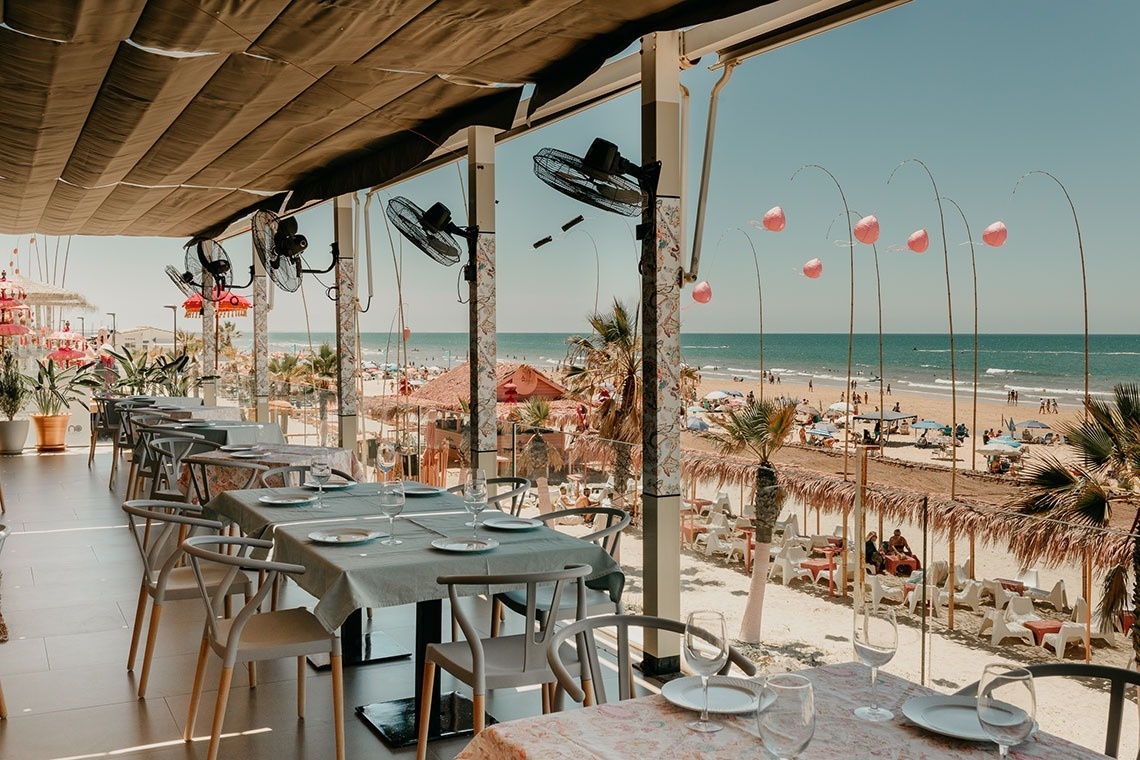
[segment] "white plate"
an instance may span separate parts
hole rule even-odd
[[[219,450],[226,452],[251,451],[259,448],[254,444],[227,444],[219,447]]]
[[[331,491],[348,489],[353,487],[357,484],[356,481],[346,481],[339,479],[324,484],[323,491]],[[303,487],[314,490],[320,490],[319,484],[312,481],[307,481],[303,484]]]
[[[446,488],[432,486],[414,482],[404,482],[404,490],[406,496],[426,496],[435,495],[446,492]]]
[[[977,701],[975,697],[965,696],[940,696],[913,697],[901,706],[902,713],[915,724],[932,732],[955,738],[973,741],[992,741],[982,729],[977,714]]]
[[[495,530],[512,531],[525,531],[534,529],[543,525],[542,521],[530,519],[510,516],[505,516],[501,517],[491,517],[482,521],[481,525]]]
[[[442,538],[434,540],[431,545],[435,548],[450,552],[469,553],[488,551],[497,547],[500,542],[491,538],[463,538]]]
[[[229,453],[232,458],[246,459],[255,459],[264,457],[267,452],[260,450],[250,450],[246,450]]]
[[[317,496],[305,494],[307,495],[264,495],[259,497],[258,501],[265,504],[273,506],[298,506],[315,502]]]
[[[762,682],[729,676],[714,675],[709,678],[708,701],[708,708],[710,712],[722,714],[743,714],[767,708],[775,699],[775,693],[765,690]],[[703,706],[703,692],[700,676],[690,676],[672,680],[666,683],[661,690],[661,695],[674,705],[694,711],[700,711]]]
[[[182,428],[209,428],[214,426],[213,423],[206,421],[187,420],[179,423]]]
[[[357,544],[367,542],[386,535],[389,533],[363,528],[337,528],[319,531],[308,534],[308,538],[316,543],[331,544]]]

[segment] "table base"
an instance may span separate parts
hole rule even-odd
[[[350,657],[349,647],[345,647],[343,659],[343,666],[347,667],[387,662],[411,657],[412,652],[398,643],[395,639],[380,630],[362,634],[356,653]],[[309,665],[320,672],[329,669],[331,665],[330,657],[326,652],[307,656]]]
[[[417,704],[414,697],[400,699],[360,706],[355,708],[358,717],[367,725],[389,746],[395,748],[414,746],[417,742],[416,720]],[[473,734],[473,707],[471,699],[456,692],[442,694],[440,719],[441,729],[438,735],[430,736],[431,740],[459,737]],[[486,715],[486,726],[498,723],[491,715]]]

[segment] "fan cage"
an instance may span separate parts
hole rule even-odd
[[[603,176],[593,175],[586,170],[580,157],[554,148],[544,148],[533,157],[534,171],[537,177],[551,187],[574,199],[600,209],[625,216],[635,217],[641,214],[645,201],[645,195],[636,184],[623,176],[615,174]]]
[[[461,250],[452,235],[444,232],[430,232],[425,229],[422,223],[425,212],[409,199],[402,197],[395,197],[389,201],[385,213],[389,219],[410,242],[434,260],[445,266],[451,266],[460,262]]]

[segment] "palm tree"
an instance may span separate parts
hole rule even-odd
[[[299,357],[294,354],[283,354],[278,357],[271,357],[268,362],[268,371],[272,380],[278,383],[276,390],[284,393],[287,397],[291,392],[292,382],[299,376],[306,373],[306,368],[302,366]]]
[[[552,466],[556,469],[561,468],[563,464],[562,457],[556,448],[551,448],[544,439],[542,434],[544,430],[550,430],[550,406],[548,400],[541,398],[532,398],[512,412],[512,420],[522,425],[523,430],[532,434],[520,451],[519,466],[524,475],[534,483],[537,489],[540,513],[552,512],[548,481],[549,470]]]
[[[328,402],[336,385],[339,371],[339,357],[337,352],[331,348],[328,343],[324,343],[315,355],[307,357],[304,361],[304,367],[318,393],[320,439],[321,445],[325,445],[327,436],[327,410]]]
[[[194,357],[200,354],[203,348],[203,342],[200,334],[183,331],[178,331],[178,343],[180,352]]]
[[[1140,388],[1135,384],[1121,384],[1114,387],[1112,401],[1085,399],[1086,417],[1082,422],[1058,425],[1059,432],[1066,436],[1076,455],[1076,463],[1064,463],[1054,456],[1046,455],[1023,471],[1025,487],[1020,495],[1004,505],[1025,514],[1040,514],[1061,522],[1100,528],[1107,526],[1114,503],[1135,512],[1130,531],[1133,537],[1132,556],[1133,591],[1132,598],[1134,612],[1140,620],[1140,541],[1135,540],[1140,528],[1140,428]],[[1115,588],[1117,592],[1104,594],[1098,612],[1105,621],[1126,605],[1124,586],[1119,581],[1120,569],[1110,573],[1106,588]],[[1134,626],[1132,636],[1135,661],[1140,666],[1140,631]]]
[[[637,318],[616,298],[611,313],[594,313],[588,320],[594,333],[588,337],[575,336],[568,339],[566,385],[572,396],[582,399],[597,400],[592,425],[600,437],[609,442],[614,451],[614,504],[623,507],[632,467],[631,447],[641,442],[642,394],[640,331]]]
[[[769,551],[775,524],[784,500],[784,494],[777,484],[777,472],[770,460],[787,440],[794,426],[795,406],[766,401],[751,403],[739,410],[730,409],[722,425],[724,433],[704,433],[702,437],[713,442],[723,456],[731,456],[746,453],[756,457],[758,461],[755,477],[753,526],[755,530],[755,549],[750,587],[741,625],[740,640],[749,643],[759,643],[769,559]]]
[[[236,350],[233,343],[241,338],[241,332],[237,330],[235,323],[227,320],[221,323],[219,335],[218,346],[219,353],[226,354],[233,354]]]

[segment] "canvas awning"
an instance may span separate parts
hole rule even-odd
[[[378,184],[412,168],[452,134],[473,124],[505,128],[514,117],[525,83],[536,86],[529,105],[534,109],[586,79],[607,60],[650,31],[682,28],[768,4],[774,0],[626,0],[542,0],[490,3],[483,0],[409,1],[199,3],[173,0],[7,0],[3,3],[0,48],[8,73],[0,87],[0,233],[180,236],[211,234],[257,207],[290,208]]]

